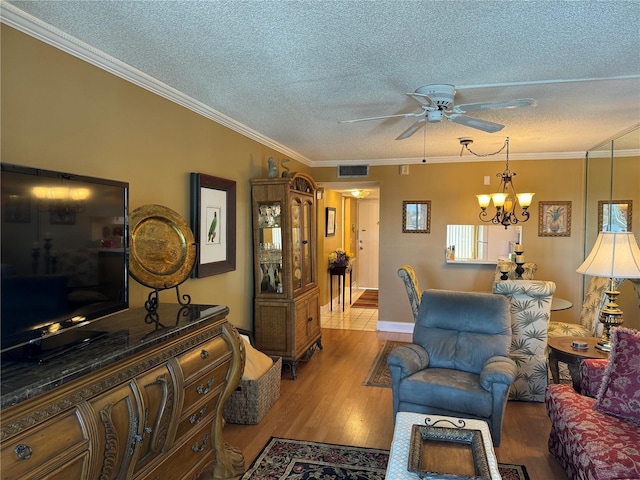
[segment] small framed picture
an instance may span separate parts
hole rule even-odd
[[[546,236],[557,237],[562,236],[567,237],[571,236],[571,215],[572,201],[539,201],[538,231],[538,236]]]
[[[236,182],[231,180],[198,173],[191,173],[191,225],[198,248],[198,258],[192,276],[199,278],[225,273],[236,269]]]
[[[422,200],[420,201],[403,201],[402,222],[402,233],[430,233],[431,207],[431,200]]]
[[[619,232],[630,232],[632,229],[632,200],[614,200],[610,201],[598,201],[598,232],[604,231]]]
[[[336,227],[336,209],[332,207],[326,207],[326,235],[327,237],[335,235]]]

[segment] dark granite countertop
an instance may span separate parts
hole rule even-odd
[[[1,391],[0,408],[4,409],[45,392],[172,338],[186,333],[196,328],[204,322],[209,322],[224,318],[228,313],[228,307],[217,305],[197,305],[159,304],[157,318],[151,319],[143,308],[130,309],[92,322],[84,326],[60,333],[59,340],[66,337],[91,338],[68,348],[53,350],[30,361],[3,360],[1,367]]]

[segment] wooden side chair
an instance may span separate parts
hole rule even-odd
[[[412,266],[405,264],[400,267],[398,271],[398,275],[402,280],[405,286],[415,321],[417,321],[420,304],[421,302],[422,294],[416,274]]]

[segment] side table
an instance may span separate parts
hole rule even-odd
[[[595,337],[561,336],[563,337],[549,337],[548,340],[549,351],[548,358],[553,381],[555,384],[559,383],[559,371],[558,362],[566,363],[571,376],[574,390],[580,393],[581,389],[579,371],[579,365],[585,359],[593,358],[598,359],[607,359],[609,354],[594,347],[600,339]],[[577,341],[586,342],[589,347],[585,349],[577,349],[572,346],[572,343]]]
[[[338,304],[340,304],[340,290],[342,290],[342,299],[343,297],[342,308],[344,313],[345,283],[345,277],[348,273],[349,277],[350,287],[349,291],[350,295],[350,305],[352,301],[352,283],[351,266],[346,266],[344,267],[333,267],[329,269],[330,277],[330,309],[332,312],[333,288],[333,277],[336,276],[338,277]]]
[[[393,440],[391,446],[389,460],[386,473],[386,478],[396,480],[416,480],[417,476],[408,471],[408,465],[412,427],[415,424],[425,425],[425,418],[430,418],[432,423],[439,420],[448,420],[455,423],[459,418],[435,415],[429,415],[407,412],[397,412]],[[464,419],[466,429],[480,430],[484,445],[492,480],[501,480],[491,436],[487,423],[482,420]],[[450,477],[447,475],[439,478],[445,478]]]
[[[553,311],[557,311],[566,310],[572,308],[573,304],[568,300],[561,298],[555,296],[555,294],[552,298],[552,300],[550,310]]]

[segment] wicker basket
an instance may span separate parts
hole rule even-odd
[[[241,380],[238,386],[225,405],[223,415],[224,418],[227,422],[235,424],[255,424],[259,423],[268,411],[278,399],[280,395],[280,391],[282,360],[281,357],[271,357],[274,361],[273,366],[257,380]]]

